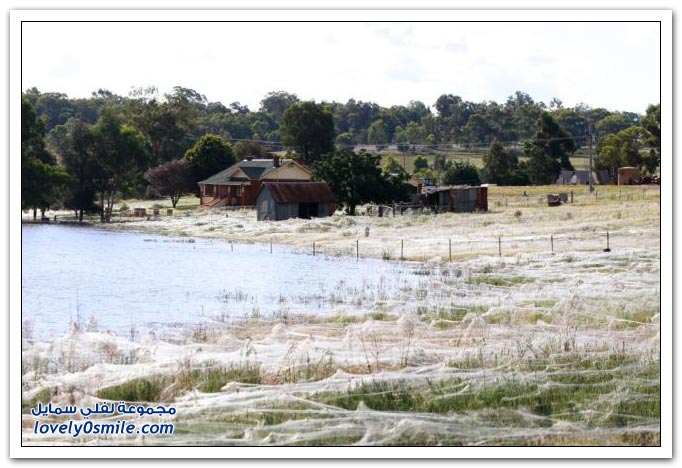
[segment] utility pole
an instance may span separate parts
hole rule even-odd
[[[404,142],[402,146],[400,146],[403,157],[403,169],[407,172],[406,160],[406,156],[407,148],[408,148]]]
[[[592,162],[592,122],[587,122],[587,137],[590,149],[590,172],[589,176],[590,184],[590,193],[594,192],[594,184],[592,180],[592,169],[593,171]]]

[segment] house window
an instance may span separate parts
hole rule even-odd
[[[235,187],[234,196],[237,197],[241,197],[242,193],[242,188],[241,186],[237,186]]]
[[[204,195],[207,196],[213,196],[214,190],[214,189],[213,185],[205,185],[204,188]]]

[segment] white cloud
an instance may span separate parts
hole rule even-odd
[[[87,96],[100,87],[125,95],[132,86],[155,85],[164,93],[179,85],[195,89],[212,100],[228,104],[237,100],[256,110],[262,97],[271,90],[287,90],[304,99],[347,101],[351,97],[388,106],[419,99],[431,106],[440,94],[451,93],[473,101],[490,100],[502,102],[517,89],[528,93],[536,100],[547,102],[557,96],[568,106],[582,101],[597,107],[643,112],[648,103],[659,101],[659,40],[657,23],[23,23],[23,89],[34,86],[43,91],[60,91],[74,97]]]

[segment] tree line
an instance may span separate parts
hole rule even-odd
[[[637,165],[653,173],[660,163],[660,104],[649,106],[644,115],[578,106],[566,109],[556,98],[547,106],[518,91],[503,104],[492,102],[472,103],[450,94],[440,96],[434,105],[435,113],[421,101],[388,108],[351,99],[346,103],[300,101],[296,95],[281,91],[267,93],[256,112],[236,101],[228,106],[210,101],[197,91],[180,87],[160,97],[155,88],[134,88],[126,98],[101,89],[87,99],[71,99],[60,93],[41,93],[34,88],[22,93],[22,208],[44,209],[57,203],[78,213],[81,220],[84,212],[99,210],[101,221],[110,221],[115,196],[169,195],[174,205],[181,194],[196,189],[196,183],[246,156],[263,156],[283,146],[292,150],[289,155],[312,167],[317,177],[328,181],[339,198],[349,207],[367,201],[399,200],[408,197],[406,169],[388,162],[381,171],[378,155],[353,152],[355,144],[371,144],[380,150],[393,142],[401,152],[414,151],[418,144],[453,144],[488,147],[482,172],[465,162],[449,161],[440,153],[430,166],[424,158],[415,160],[415,174],[425,177],[437,175],[444,183],[473,183],[486,182],[518,185],[552,183],[561,169],[572,169],[569,157],[592,137],[596,143],[596,167],[612,169],[624,165]],[[519,140],[520,148],[514,149],[508,142]],[[373,190],[357,188],[369,185]],[[340,174],[343,180],[332,180]]]
[[[560,99],[554,99],[547,105],[518,90],[503,103],[493,101],[473,102],[452,94],[442,94],[431,107],[416,99],[405,105],[382,107],[375,103],[350,99],[345,103],[324,101],[320,103],[331,111],[334,123],[335,143],[340,147],[364,144],[372,145],[430,143],[435,144],[450,143],[473,146],[489,146],[495,139],[502,142],[517,142],[533,137],[535,124],[543,112],[549,112],[561,127],[571,134],[581,146],[586,140],[590,123],[598,136],[616,133],[629,127],[642,125],[642,115],[631,112],[610,111],[603,108],[593,108],[581,103],[574,107],[564,107]],[[155,87],[133,88],[127,96],[120,96],[103,89],[94,92],[90,98],[69,99],[64,93],[44,93],[32,88],[23,93],[45,124],[47,145],[58,142],[64,135],[63,125],[71,118],[77,118],[89,124],[95,124],[103,108],[108,106],[125,122],[135,126],[149,141],[155,161],[160,163],[179,158],[203,133],[216,134],[224,140],[257,140],[278,143],[282,138],[279,129],[284,112],[289,106],[300,101],[297,95],[284,91],[271,91],[261,100],[259,110],[252,110],[236,101],[228,105],[210,101],[198,91],[178,86],[172,92],[161,95]]]

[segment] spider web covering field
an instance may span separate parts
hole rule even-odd
[[[613,252],[523,253],[505,257],[481,257],[455,262],[403,263],[403,267],[420,280],[403,285],[399,294],[385,297],[381,291],[336,285],[331,315],[309,315],[286,308],[290,298],[282,297],[282,313],[271,316],[220,317],[164,335],[124,336],[98,332],[96,323],[50,341],[31,340],[31,323],[25,323],[22,355],[23,443],[30,445],[567,445],[660,445],[660,249],[634,247]],[[86,406],[102,400],[173,404],[178,414],[158,419],[176,424],[171,436],[48,436],[32,434],[34,420],[29,411],[38,401]],[[360,303],[364,314],[351,313]]]

